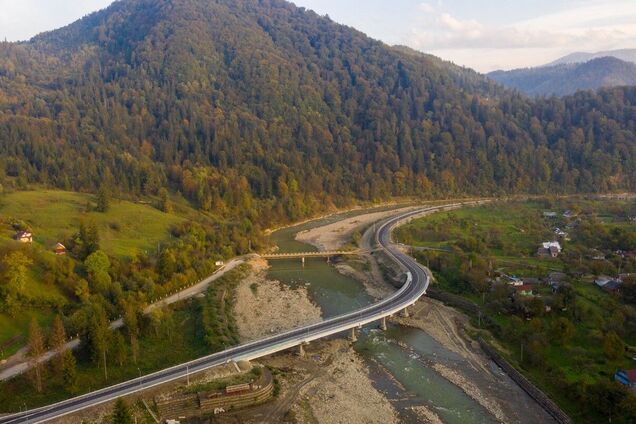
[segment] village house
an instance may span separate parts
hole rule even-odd
[[[569,239],[568,237],[568,233],[564,231],[559,228],[555,228],[554,232],[557,237],[567,240]]]
[[[620,370],[616,373],[614,377],[617,382],[624,385],[628,387],[632,393],[636,394],[636,369],[629,370]]]
[[[571,210],[568,210],[563,213],[563,217],[568,218],[568,219],[576,217],[578,214],[575,212]]]
[[[532,286],[527,284],[522,284],[524,285],[518,286],[516,288],[516,293],[521,296],[528,297],[534,296],[533,292],[533,288]]]
[[[533,277],[522,277],[521,280],[523,284],[524,285],[537,286],[541,284],[542,283],[541,279]]]
[[[591,259],[601,261],[606,259],[606,257],[604,253],[596,249],[592,249],[590,252],[590,255]]]
[[[547,218],[555,218],[557,217],[557,213],[552,211],[544,211],[543,214],[544,217]]]
[[[623,282],[620,278],[614,278],[606,276],[599,276],[594,281],[597,286],[610,293],[615,294],[620,292],[620,289]]]
[[[54,248],[53,250],[56,255],[65,255],[66,253],[66,247],[61,243],[57,243]]]
[[[19,231],[14,237],[15,240],[22,243],[32,243],[33,241],[33,236],[31,232],[25,231]]]
[[[562,248],[559,242],[556,241],[552,242],[545,242],[538,248],[537,255],[540,257],[546,257],[557,258],[561,252]]]
[[[551,272],[550,274],[549,272],[547,279],[547,283],[551,288],[554,294],[557,292],[559,288],[567,278],[566,274],[562,272]]]
[[[623,259],[629,259],[636,260],[636,252],[632,251],[622,251],[620,255]]]
[[[515,286],[519,286],[523,285],[523,281],[519,278],[515,276],[508,276],[509,282],[508,284],[517,287]]]

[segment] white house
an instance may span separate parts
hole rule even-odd
[[[25,231],[20,231],[14,236],[15,240],[20,242],[23,243],[32,243],[33,239],[33,236],[31,232]]]

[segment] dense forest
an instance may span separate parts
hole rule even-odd
[[[18,43],[0,43],[0,185],[19,188],[35,184],[95,193],[103,184],[128,197],[155,194],[162,188],[180,192],[200,208],[264,223],[297,219],[331,205],[356,200],[381,200],[392,196],[572,192],[594,192],[636,188],[635,88],[619,88],[535,101],[503,89],[478,74],[403,47],[389,47],[354,30],[281,0],[121,0],[64,28]]]

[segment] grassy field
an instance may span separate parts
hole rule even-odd
[[[453,211],[437,213],[425,218],[416,220],[398,229],[397,236],[400,242],[414,246],[450,250],[454,245],[464,246],[476,239],[488,239],[488,245],[473,246],[483,253],[485,248],[490,256],[498,261],[498,266],[507,268],[512,273],[527,271],[536,268],[542,271],[552,268],[560,269],[561,265],[552,261],[539,260],[534,255],[540,243],[554,238],[550,222],[546,222],[542,217],[542,207],[539,203],[528,202],[522,204],[490,205],[461,209]]]
[[[15,232],[10,225],[12,221],[22,221],[30,227],[34,235],[33,248],[45,250],[51,261],[57,260],[52,251],[57,242],[62,242],[77,233],[80,222],[93,223],[98,227],[101,248],[108,254],[121,259],[132,257],[140,253],[157,249],[157,244],[170,239],[170,227],[194,216],[198,213],[185,204],[177,203],[173,214],[166,214],[148,204],[136,203],[129,201],[112,200],[108,211],[104,213],[94,212],[95,196],[89,194],[47,190],[34,190],[10,193],[0,196],[0,245],[19,245],[12,238]],[[0,359],[6,358],[23,346],[27,336],[30,321],[34,316],[44,328],[48,327],[54,316],[54,311],[49,307],[32,307],[22,306],[19,314],[13,318],[0,310],[0,343],[7,341],[16,336],[22,336],[22,341],[0,350]],[[29,269],[28,281],[25,285],[24,298],[35,300],[35,304],[57,305],[61,307],[68,302],[67,298],[56,286],[45,283],[39,266],[36,264]]]
[[[0,197],[0,215],[6,223],[14,219],[24,221],[32,228],[35,242],[50,250],[56,243],[65,239],[77,232],[81,221],[94,222],[99,230],[101,246],[108,254],[119,257],[130,257],[140,252],[156,249],[158,243],[168,238],[170,227],[185,218],[174,214],[166,214],[147,204],[140,204],[127,201],[112,200],[109,210],[105,213],[90,211],[90,205],[96,201],[93,195],[58,191],[36,190],[11,193]],[[9,226],[4,226],[0,234],[1,240],[10,240],[14,233]]]

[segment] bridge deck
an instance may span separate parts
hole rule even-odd
[[[259,256],[265,259],[282,259],[291,258],[314,257],[326,257],[330,256],[353,255],[357,255],[367,252],[363,250],[352,250],[350,251],[324,251],[302,252],[284,253],[280,253],[264,254]]]

